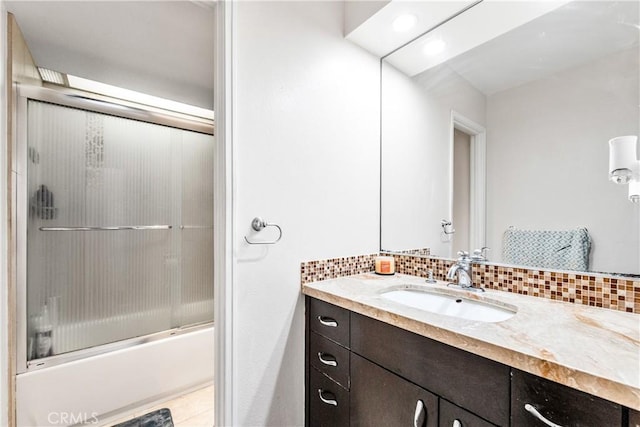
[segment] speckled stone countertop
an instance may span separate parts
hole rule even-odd
[[[427,284],[424,279],[406,275],[383,276],[368,273],[305,284],[301,288],[305,294],[404,329],[568,386],[640,411],[640,315],[491,290],[478,293],[447,288],[445,283]],[[453,292],[470,299],[487,299],[499,305],[517,306],[517,313],[509,319],[496,323],[473,321],[427,312],[384,299],[379,295],[384,291],[408,285]]]

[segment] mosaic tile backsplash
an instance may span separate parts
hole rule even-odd
[[[561,272],[546,271],[527,268],[501,266],[487,263],[474,266],[473,279],[474,283],[482,283],[485,288],[556,300],[635,313],[640,313],[640,279],[632,279],[620,277]],[[301,267],[301,280],[302,284],[373,271],[375,254],[316,261],[302,262]],[[419,257],[394,253],[396,272],[426,278],[431,270],[435,279],[446,280],[446,273],[454,261],[437,258]]]
[[[310,261],[301,263],[301,284],[314,282],[374,271],[374,259],[378,254],[355,256],[317,261]]]

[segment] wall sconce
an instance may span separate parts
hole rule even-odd
[[[637,136],[621,136],[609,140],[610,155],[609,162],[609,177],[612,182],[619,184],[629,184],[629,200],[635,203],[640,202],[640,161],[637,156]]]

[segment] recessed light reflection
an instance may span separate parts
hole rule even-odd
[[[410,14],[405,14],[399,16],[394,20],[392,25],[394,30],[397,32],[404,32],[408,31],[416,25],[417,21],[417,16]]]
[[[436,55],[443,52],[446,48],[446,44],[443,40],[439,39],[433,39],[426,42],[423,48],[423,52],[427,55]]]

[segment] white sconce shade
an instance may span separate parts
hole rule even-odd
[[[640,201],[640,180],[634,179],[632,179],[629,183],[629,191],[628,196],[630,201],[634,203],[639,203]]]
[[[609,175],[611,180],[618,184],[626,184],[630,182],[634,175],[638,173],[637,144],[637,136],[621,136],[611,139],[609,142],[610,149],[609,168]]]

